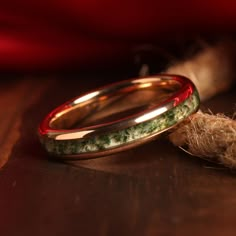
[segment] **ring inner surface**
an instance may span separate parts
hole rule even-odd
[[[62,112],[62,114],[54,117],[49,124],[51,128],[58,129],[69,129],[82,128],[90,126],[104,124],[120,120],[144,111],[160,104],[169,98],[180,89],[181,86],[180,83],[174,80],[170,80],[160,83],[144,83],[136,85],[131,85],[124,88],[119,89],[114,92],[108,92],[100,95],[94,98],[79,104],[76,104]]]

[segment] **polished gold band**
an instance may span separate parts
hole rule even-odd
[[[174,75],[157,75],[148,77],[131,79],[112,84],[73,99],[58,107],[45,117],[39,127],[39,136],[41,141],[47,152],[60,159],[77,159],[90,158],[102,156],[125,150],[144,143],[177,124],[190,115],[197,111],[199,104],[199,98],[197,90],[191,81],[185,77]]]

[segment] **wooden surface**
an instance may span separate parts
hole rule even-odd
[[[104,158],[73,163],[63,163],[50,161],[38,141],[36,133],[37,125],[41,120],[51,109],[74,96],[80,93],[112,81],[111,77],[81,76],[68,79],[50,78],[20,78],[12,81],[0,82],[0,102],[1,108],[0,121],[1,164],[6,163],[0,171],[0,235],[5,236],[29,236],[96,235],[141,235],[156,235],[197,236],[201,235],[230,236],[236,235],[236,173],[186,154],[174,147],[163,138],[121,154]],[[209,108],[215,112],[224,112],[231,115],[235,109],[235,89],[227,93],[219,96],[204,104],[204,108]]]

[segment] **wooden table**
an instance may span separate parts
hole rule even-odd
[[[37,125],[50,110],[68,99],[115,79],[108,76],[81,75],[68,78],[59,78],[55,76],[37,78],[29,77],[0,81],[0,102],[1,108],[0,121],[1,165],[7,162],[0,171],[0,235],[5,236],[35,236],[112,235],[141,235],[160,235],[197,236],[201,235],[230,236],[236,235],[236,177],[235,172],[188,155],[173,146],[165,140],[160,139],[121,154],[94,160],[82,161],[72,164],[50,161],[38,141],[36,133]],[[235,109],[235,89],[215,98],[202,105],[214,112],[224,112],[231,115]]]

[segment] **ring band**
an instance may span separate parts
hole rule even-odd
[[[38,132],[40,140],[48,153],[60,159],[72,160],[92,158],[111,154],[129,149],[151,140],[161,133],[171,128],[198,110],[200,102],[197,90],[193,83],[188,79],[184,77],[175,75],[161,75],[163,74],[142,78],[131,79],[115,83],[73,99],[60,106],[47,115],[41,123]],[[110,118],[114,113],[121,114],[132,111],[132,113],[106,122],[101,121],[106,115],[100,116],[107,109]],[[86,125],[86,120],[95,115],[92,123]],[[79,128],[72,128],[75,124],[79,124]],[[123,106],[127,108],[122,110]],[[138,97],[136,94],[141,93]]]

